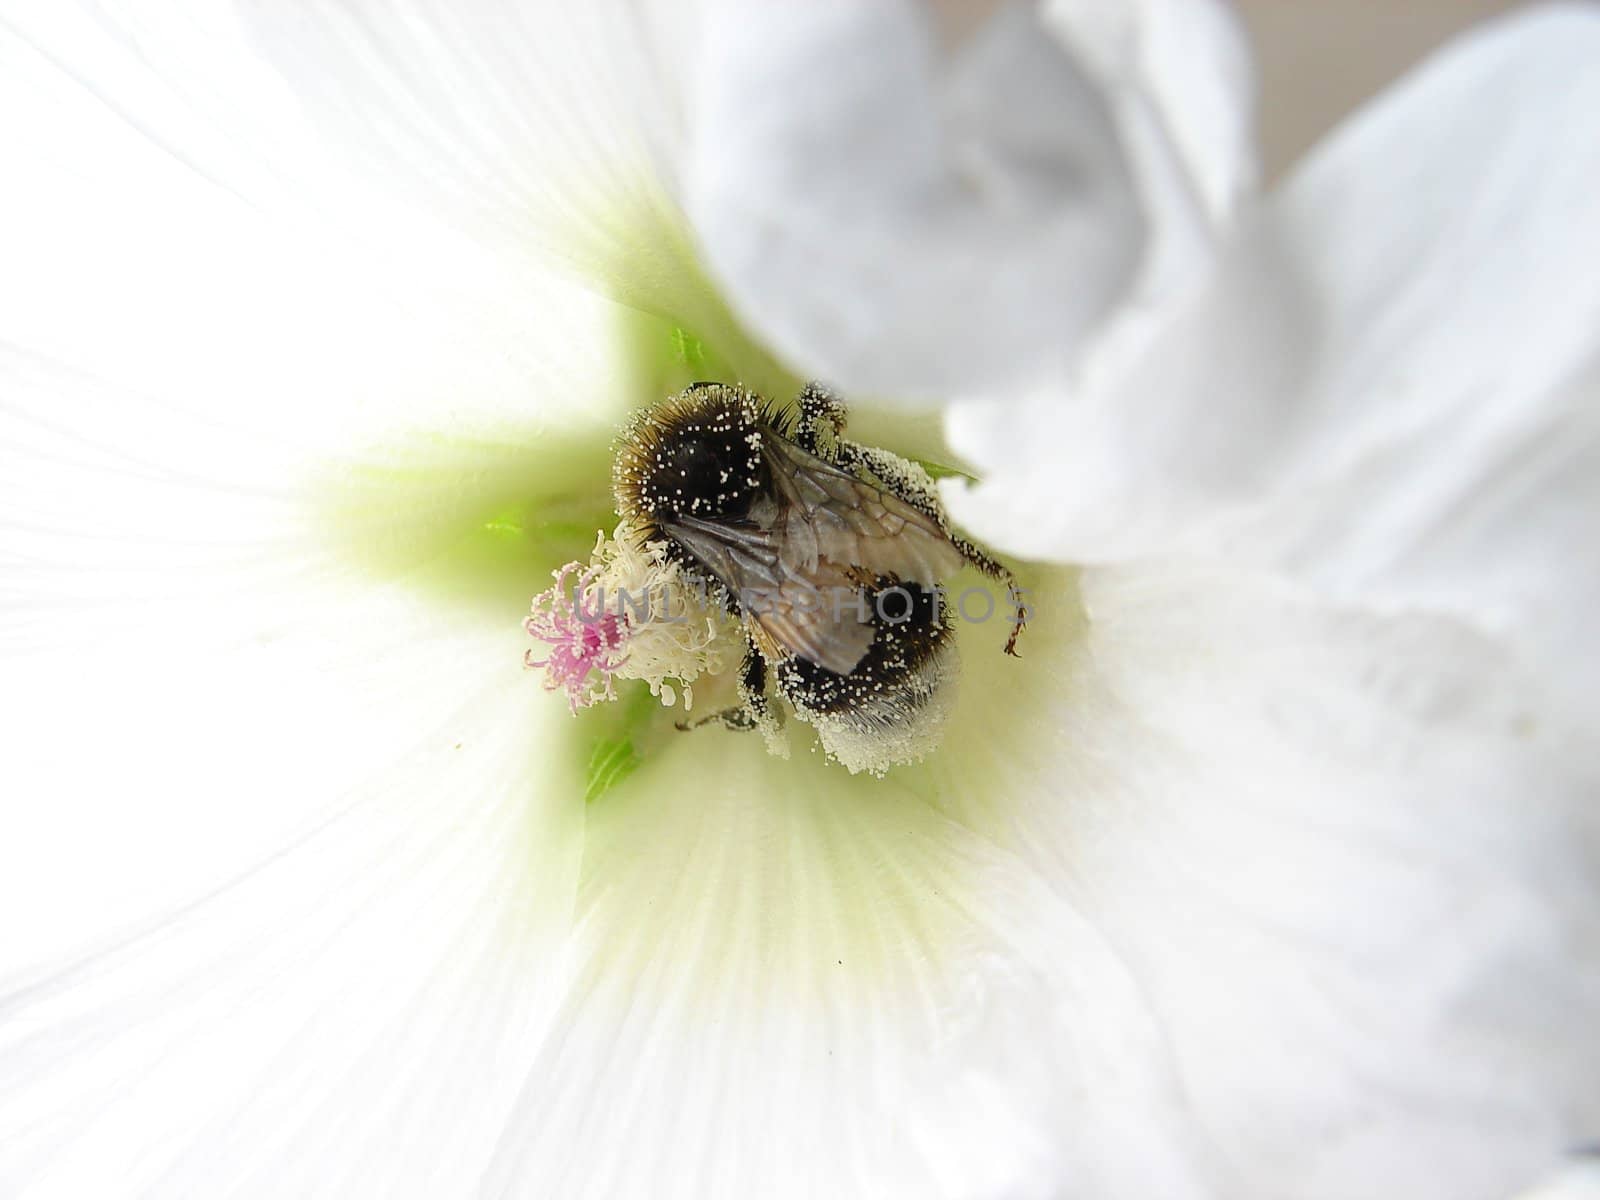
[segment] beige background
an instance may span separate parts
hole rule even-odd
[[[1269,175],[1278,173],[1338,120],[1455,32],[1494,15],[1520,6],[1518,0],[1236,0],[1256,45],[1261,84],[1260,122]]]

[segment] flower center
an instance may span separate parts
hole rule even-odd
[[[612,540],[601,535],[587,565],[573,560],[555,572],[555,587],[535,596],[527,632],[553,648],[542,657],[526,655],[528,666],[545,668],[547,688],[566,692],[572,711],[616,698],[614,677],[641,679],[669,707],[681,689],[686,708],[692,705],[692,681],[739,666],[736,700],[712,716],[733,729],[759,729],[772,753],[788,758],[791,742],[780,733],[786,719],[813,727],[827,756],[850,771],[875,774],[918,761],[942,739],[958,667],[953,616],[967,610],[946,596],[944,583],[968,565],[1007,586],[1006,603],[987,596],[985,618],[1001,610],[1011,619],[1005,652],[1012,653],[1025,618],[1010,570],[953,531],[927,471],[889,451],[848,440],[843,402],[818,384],[807,385],[792,404],[778,403],[735,385],[698,382],[634,416],[619,435],[612,480],[620,523]],[[586,643],[585,612],[603,612],[608,593],[619,602],[642,596],[647,604],[626,619],[626,650],[608,644],[579,655],[570,647]],[[573,578],[576,597],[563,593]]]

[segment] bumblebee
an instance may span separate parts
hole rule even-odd
[[[917,760],[938,741],[958,669],[953,630],[941,583],[967,564],[1006,584],[1014,602],[1018,594],[1011,571],[954,532],[925,470],[886,451],[845,440],[846,411],[837,398],[818,384],[808,385],[793,404],[780,405],[736,386],[703,382],[636,416],[619,436],[612,476],[617,510],[642,545],[653,545],[740,622],[749,643],[740,673],[738,706],[707,718],[737,729],[761,729],[773,744],[783,714],[773,701],[774,693],[818,732],[825,750],[850,769],[880,773],[889,765]],[[1006,651],[1014,655],[1025,612],[1017,604]]]

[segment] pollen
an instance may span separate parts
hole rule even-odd
[[[527,668],[544,670],[546,690],[564,690],[572,712],[615,697],[613,677],[627,658],[628,629],[624,621],[588,607],[597,571],[574,560],[553,571],[554,585],[532,598],[530,615],[523,624],[528,634],[548,647],[544,658],[535,658],[535,649],[525,652],[524,661]]]
[[[662,544],[641,544],[636,532],[623,524],[610,536],[599,533],[588,564],[570,563],[554,572],[555,586],[534,598],[526,632],[551,647],[542,659],[527,651],[526,666],[545,669],[548,690],[565,690],[573,712],[616,697],[615,679],[640,679],[665,707],[673,707],[681,697],[685,710],[693,709],[693,682],[704,675],[720,675],[736,666],[743,652],[742,636],[720,600],[694,585],[664,554]]]

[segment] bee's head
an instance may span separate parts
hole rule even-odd
[[[647,533],[686,515],[711,522],[743,519],[771,484],[763,457],[759,399],[739,389],[719,384],[697,384],[665,403],[640,414],[624,431],[618,443],[613,480],[619,514]]]

